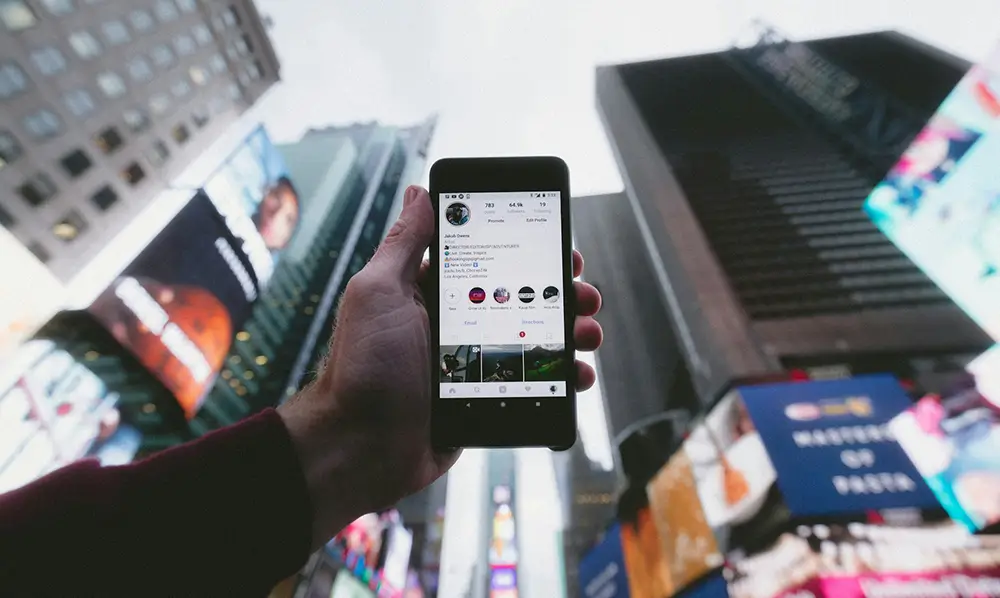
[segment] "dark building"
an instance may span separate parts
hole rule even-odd
[[[603,234],[619,227],[635,230],[651,260],[646,294],[658,293],[670,319],[670,330],[652,318],[636,351],[653,343],[653,337],[680,348],[701,404],[712,402],[732,382],[776,375],[793,368],[811,369],[820,376],[883,370],[914,377],[947,367],[956,354],[974,354],[989,345],[986,337],[950,300],[873,226],[861,209],[865,197],[968,68],[968,63],[891,31],[791,44],[766,31],[757,45],[722,52],[600,68],[597,73],[597,104],[626,185],[626,200],[636,221],[621,204],[617,213],[608,212]],[[665,372],[674,369],[669,358],[658,364]]]

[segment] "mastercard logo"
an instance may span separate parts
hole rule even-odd
[[[471,302],[475,304],[479,304],[486,300],[486,293],[484,289],[477,287],[470,290],[469,294],[469,298]]]

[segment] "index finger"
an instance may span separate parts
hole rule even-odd
[[[581,276],[583,271],[584,265],[584,261],[582,255],[578,250],[574,249],[573,252],[573,277],[575,278]]]

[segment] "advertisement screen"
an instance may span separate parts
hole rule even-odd
[[[388,540],[384,561],[384,565],[381,572],[381,580],[384,586],[388,586],[389,593],[393,595],[401,595],[407,580],[408,568],[413,541],[413,534],[399,523],[390,527],[387,534]]]
[[[708,572],[721,566],[723,562],[715,537],[703,511],[690,459],[685,451],[678,451],[647,485],[647,491],[652,517],[659,536],[663,555],[673,584],[678,589],[685,587]]]
[[[518,594],[517,583],[517,570],[513,567],[493,567],[490,572],[490,598],[517,598]]]
[[[739,388],[738,392],[760,440],[761,447],[770,458],[784,502],[793,516],[843,514],[895,508],[937,508],[937,501],[889,430],[888,421],[913,404],[906,392],[892,376],[878,375],[849,379],[773,384]],[[745,485],[747,494],[756,496],[759,491],[753,475],[748,475],[745,483],[731,482],[736,492]]]
[[[99,297],[88,310],[173,393],[189,418],[194,416],[226,355],[236,329],[248,316],[260,289],[236,240],[206,196],[199,192],[188,204]]]
[[[901,445],[942,505],[952,518],[974,531],[1000,522],[1000,406],[979,390],[990,385],[971,377],[966,383],[958,386],[946,394],[925,396],[914,406],[892,420],[890,427]],[[996,376],[998,370],[990,370],[985,377]]]
[[[560,192],[471,193],[442,194],[439,200],[440,252],[440,353],[437,357],[441,398],[514,397],[566,397],[567,372],[573,365],[573,356],[567,354],[564,335],[565,289],[561,289],[562,280]]]
[[[511,507],[507,504],[501,504],[496,507],[493,519],[491,544],[489,552],[489,565],[494,566],[516,566],[518,555],[516,544],[515,529],[515,522]]]
[[[731,598],[786,598],[810,596],[817,598],[865,597],[872,598],[901,597],[996,597],[1000,588],[1000,539],[996,536],[971,536],[963,529],[951,523],[908,527],[894,527],[857,522],[841,524],[800,526],[792,532],[782,534],[773,545],[759,552],[727,563],[728,588]]]
[[[386,527],[386,520],[375,513],[369,513],[355,520],[343,530],[327,545],[327,549],[344,562],[349,570],[367,582],[374,578],[379,562],[383,546],[383,532]]]
[[[629,583],[624,558],[621,533],[620,527],[616,524],[607,530],[602,540],[582,558],[579,565],[578,579],[583,598],[629,598]]]
[[[866,200],[865,209],[879,228],[994,338],[1000,339],[1000,173],[995,166],[1000,160],[1000,50],[999,46],[984,63],[973,68],[959,83],[899,161]]]
[[[661,550],[659,537],[649,508],[642,508],[633,522],[621,522],[621,544],[632,598],[657,598],[673,594],[674,588],[666,562]]]
[[[111,441],[119,430],[120,415],[116,407],[119,395],[108,391],[105,384],[89,369],[49,341],[33,340],[24,349],[38,354],[11,387],[0,392],[0,493],[20,487],[55,469],[84,457]],[[134,446],[132,454],[138,449],[138,438],[133,438],[129,444]]]
[[[346,570],[342,569],[337,574],[332,587],[330,598],[375,598],[375,595],[365,584],[354,577]]]
[[[205,183],[204,189],[238,240],[240,248],[249,258],[256,276],[263,288],[271,278],[278,255],[291,241],[297,229],[300,215],[300,198],[288,175],[288,170],[283,157],[271,142],[265,129],[261,127],[255,130]]]

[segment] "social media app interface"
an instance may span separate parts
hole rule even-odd
[[[573,361],[565,349],[563,278],[560,193],[551,191],[444,193],[439,196],[439,224],[441,235],[439,246],[440,329],[439,378],[442,398],[511,397],[566,397],[566,378]]]

